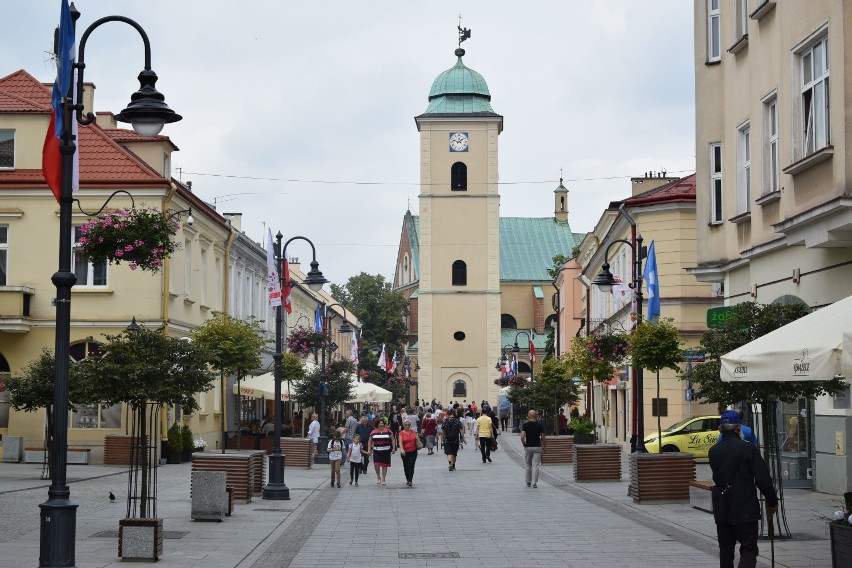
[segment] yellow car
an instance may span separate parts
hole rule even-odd
[[[721,417],[716,416],[703,416],[688,418],[662,430],[662,452],[681,452],[690,453],[697,457],[707,457],[709,449],[716,443],[719,433],[718,429]],[[658,453],[660,449],[660,443],[656,432],[645,437],[645,448],[650,453]]]

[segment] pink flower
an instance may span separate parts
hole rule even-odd
[[[138,267],[138,265],[134,263],[130,263],[129,266],[130,269],[135,271]]]
[[[124,253],[122,250],[116,250],[114,254],[115,257],[122,257]]]
[[[88,241],[89,240],[85,237],[81,237],[78,242],[81,244],[86,244]]]
[[[140,247],[144,245],[144,242],[138,239],[134,241],[135,246]]]
[[[130,252],[134,249],[133,245],[132,245],[129,244],[124,247],[124,251],[126,252]]]

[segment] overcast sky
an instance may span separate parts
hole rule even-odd
[[[695,170],[692,2],[685,0],[564,0],[551,2],[410,0],[356,2],[328,0],[322,2],[190,0],[78,0],[78,37],[93,20],[116,13],[136,20],[149,34],[159,89],[183,120],[163,130],[181,150],[172,155],[173,176],[193,182],[193,191],[223,212],[243,212],[243,231],[260,242],[267,226],[287,237],[303,235],[315,242],[321,270],[337,284],[362,271],[392,277],[403,215],[407,207],[418,213],[418,135],[413,117],[424,112],[433,78],[455,63],[458,15],[473,34],[465,44],[465,64],[481,73],[489,85],[494,110],[505,117],[499,157],[501,216],[547,217],[553,213],[553,195],[562,167],[569,192],[570,225],[576,233],[591,230],[609,201],[629,196],[629,177],[663,169],[683,176]],[[48,58],[61,0],[3,0],[0,27],[0,77],[23,67],[40,80],[52,82],[56,71]],[[100,27],[87,42],[85,79],[96,84],[95,110],[121,111],[127,104],[143,62],[142,45],[135,31],[117,22]],[[308,245],[293,243],[287,253],[308,260]]]

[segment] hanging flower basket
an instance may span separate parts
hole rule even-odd
[[[628,355],[629,344],[627,335],[622,333],[610,333],[606,334],[593,334],[588,337],[588,347],[593,359],[600,362],[605,361],[612,364],[618,364],[624,361]]]
[[[180,226],[164,217],[161,211],[151,208],[117,209],[108,211],[95,219],[89,221],[80,227],[81,235],[76,250],[81,257],[94,264],[106,261],[110,264],[128,263],[131,270],[139,269],[155,273],[159,271],[165,261],[179,246],[172,240]]]
[[[526,382],[527,382],[526,378],[518,375],[504,375],[499,378],[494,380],[494,383],[499,386],[504,387],[508,386],[511,387],[515,387],[520,386]]]
[[[304,327],[297,327],[288,334],[287,341],[288,352],[301,356],[306,356],[310,354],[315,353],[325,347],[327,348],[329,343],[328,336],[321,332],[318,332],[312,329]]]

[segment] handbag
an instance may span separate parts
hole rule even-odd
[[[424,445],[419,435],[417,435],[416,438],[416,446],[417,450],[423,449]]]
[[[490,447],[490,451],[497,451],[498,447],[497,441],[496,438],[491,438]]]

